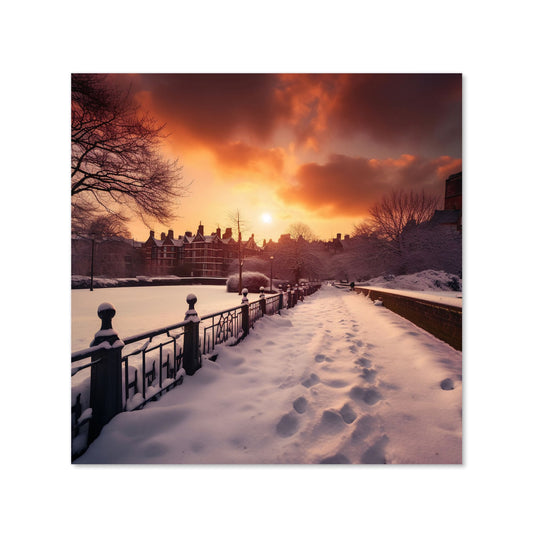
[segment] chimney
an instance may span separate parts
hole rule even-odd
[[[221,229],[218,227],[216,230],[216,234],[218,238],[221,238]]]
[[[186,231],[185,234],[186,237],[192,237],[192,232],[188,231]]]
[[[174,233],[172,229],[169,229],[168,231],[168,235],[169,239],[173,240],[174,238]]]
[[[155,233],[152,229],[150,232],[150,238],[154,238]]]
[[[232,237],[232,228],[226,228],[225,232],[223,236],[224,239],[228,239]]]
[[[164,241],[166,236],[164,232],[161,232],[161,240]]]
[[[339,240],[340,242],[341,238],[341,233],[337,233],[337,240]]]
[[[197,234],[202,235],[203,237],[204,233],[204,227],[200,222],[200,226],[199,224]]]

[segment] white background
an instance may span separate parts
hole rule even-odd
[[[168,527],[190,531],[226,530],[237,531],[419,531],[524,530],[531,525],[530,505],[531,453],[531,261],[529,257],[531,196],[531,36],[526,2],[486,3],[405,1],[401,2],[215,2],[96,2],[87,3],[39,2],[11,3],[3,7],[2,58],[2,268],[5,347],[3,351],[2,412],[3,512],[10,531],[39,531],[46,525],[80,531],[142,530]],[[308,466],[274,467],[75,467],[70,464],[70,361],[70,218],[68,187],[70,98],[70,72],[463,72],[464,140],[464,312],[464,466],[445,467]]]

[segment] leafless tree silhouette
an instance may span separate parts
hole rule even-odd
[[[404,253],[405,246],[403,235],[407,225],[418,225],[431,219],[441,200],[436,196],[429,196],[422,192],[398,190],[384,196],[381,201],[373,205],[369,210],[368,224],[372,230],[392,252],[400,256]]]
[[[186,193],[187,187],[183,185],[182,170],[177,161],[163,158],[159,149],[164,138],[164,125],[159,124],[151,115],[142,112],[129,93],[109,84],[106,76],[93,74],[72,74],[71,127],[71,192],[73,220],[88,216],[95,217],[104,211],[126,221],[130,212],[145,221],[145,216],[165,224],[174,217],[178,198]]]

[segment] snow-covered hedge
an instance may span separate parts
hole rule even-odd
[[[71,288],[90,288],[90,277],[86,276],[76,275],[71,275]],[[93,277],[93,287],[98,288],[111,287],[118,286],[119,284],[118,280],[109,278]]]
[[[395,276],[391,275],[382,276],[365,281],[365,285],[387,288],[423,291],[425,290],[429,291],[434,290],[453,291],[462,292],[462,280],[459,276],[441,271],[429,270],[425,270],[420,272],[412,274]]]
[[[270,283],[270,279],[265,275],[259,272],[242,272],[242,288],[247,288],[249,292],[260,292],[261,287],[267,288]],[[226,286],[228,292],[238,292],[239,276],[240,275],[236,274],[229,277],[227,281]]]

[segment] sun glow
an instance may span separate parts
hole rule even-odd
[[[268,223],[268,224],[272,222],[272,216],[268,213],[263,213],[261,216],[261,218],[264,223]]]

